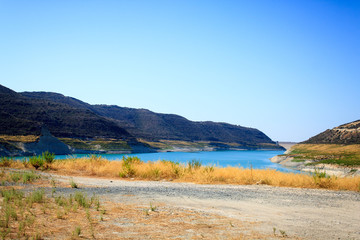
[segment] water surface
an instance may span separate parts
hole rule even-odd
[[[274,169],[285,172],[294,172],[296,171],[285,168],[278,164],[272,163],[269,159],[274,156],[285,153],[282,151],[215,151],[209,152],[204,151],[200,152],[171,152],[149,153],[123,154],[99,154],[97,155],[112,161],[121,160],[123,156],[137,156],[143,161],[171,160],[172,161],[186,164],[192,160],[199,160],[203,165],[225,167],[229,166],[247,168],[253,167],[255,169]],[[73,156],[63,155],[57,155],[55,159],[62,159],[72,157],[88,157],[89,155],[78,154]]]

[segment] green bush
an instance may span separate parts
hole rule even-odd
[[[142,162],[138,157],[134,156],[135,157],[127,156],[122,158],[123,165],[123,169],[119,174],[120,177],[133,177],[131,176],[135,175],[135,171],[132,165],[136,163],[140,163]]]
[[[188,166],[189,170],[193,169],[197,169],[201,167],[202,165],[201,161],[195,159],[191,160],[189,163],[188,161]]]
[[[140,163],[142,162],[138,157],[134,156],[123,156],[122,160],[125,166],[128,165],[130,165],[136,163]]]
[[[32,156],[34,157],[30,157],[29,162],[35,169],[39,169],[39,168],[43,167],[44,163],[44,160],[42,156]]]
[[[42,157],[45,161],[47,164],[51,164],[54,160],[55,158],[55,154],[53,153],[49,153],[51,152],[47,151],[42,153]]]

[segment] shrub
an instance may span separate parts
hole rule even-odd
[[[54,160],[55,158],[55,154],[53,153],[49,153],[51,152],[47,151],[42,153],[42,157],[45,161],[47,164],[51,164]]]
[[[321,172],[320,170],[316,169],[315,170],[313,174],[313,178],[316,179],[326,178],[328,177],[325,171]]]
[[[124,165],[130,165],[136,163],[140,163],[142,162],[138,157],[134,156],[123,156],[122,160]]]
[[[6,157],[1,157],[0,160],[0,166],[3,167],[8,167],[10,166],[12,161],[14,161],[13,159]]]
[[[137,157],[135,155],[134,157],[128,156],[122,158],[123,168],[123,169],[119,174],[120,177],[131,177],[135,175],[135,171],[133,167],[133,164],[138,164],[143,162]]]
[[[78,188],[78,185],[72,180],[74,179],[71,179],[70,184],[71,188]]]
[[[74,199],[78,204],[78,205],[83,207],[85,208],[89,208],[90,206],[90,204],[85,195],[84,197],[84,194],[79,192],[78,192],[76,192],[74,198]]]
[[[193,169],[197,169],[201,167],[202,165],[201,161],[194,159],[188,162],[188,167],[190,170]]]
[[[42,156],[32,156],[34,157],[30,157],[29,162],[35,169],[41,168],[44,164],[44,160]]]

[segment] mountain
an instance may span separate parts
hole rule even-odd
[[[0,145],[7,146],[4,151],[11,152],[14,147],[23,145],[14,142],[10,136],[41,136],[42,129],[46,128],[53,137],[59,139],[69,146],[70,150],[74,152],[83,151],[123,151],[138,152],[159,150],[160,145],[186,142],[198,146],[200,142],[204,148],[223,149],[235,148],[242,149],[283,149],[259,130],[225,123],[208,122],[195,122],[174,114],[162,114],[143,109],[137,109],[108,105],[91,105],[74,98],[57,93],[43,92],[27,92],[19,93],[0,85],[0,138]],[[21,151],[36,153],[43,150],[33,148],[46,146],[44,137],[40,137],[41,144],[26,144]]]
[[[55,137],[87,138],[98,137],[128,138],[132,136],[124,129],[118,126],[115,122],[102,117],[91,111],[84,108],[75,107],[70,104],[52,101],[45,98],[34,98],[28,97],[24,94],[17,93],[7,88],[0,85],[0,135],[40,135],[42,126],[46,126]]]
[[[304,142],[302,143],[309,144],[360,144],[360,120],[358,120],[345,124],[341,125],[332,129],[329,129],[315,136]]]
[[[44,92],[26,92],[21,94],[29,98],[40,99],[44,99],[60,103],[67,104],[75,108],[86,109],[95,113],[98,115],[112,120],[132,135],[136,137],[150,141],[168,140],[191,141],[208,141],[217,142],[238,143],[247,146],[255,146],[259,144],[275,144],[272,140],[263,133],[256,129],[233,125],[225,123],[208,122],[197,122],[191,121],[181,116],[173,114],[165,114],[155,113],[146,109],[137,109],[122,107],[111,105],[90,105],[74,98],[66,97],[60,94]]]

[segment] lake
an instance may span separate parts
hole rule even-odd
[[[123,156],[137,156],[143,161],[171,160],[172,161],[186,164],[188,162],[192,160],[198,160],[204,165],[213,165],[223,167],[230,166],[237,167],[250,168],[251,166],[255,169],[274,169],[285,172],[298,172],[290,169],[285,168],[278,164],[272,163],[269,159],[274,156],[285,153],[283,151],[242,151],[216,151],[208,152],[204,151],[200,152],[170,152],[148,153],[126,154],[101,154],[97,155],[112,161],[121,160]],[[62,159],[72,157],[86,157],[90,155],[77,154],[77,155],[68,156],[66,155],[57,155],[55,159]]]

